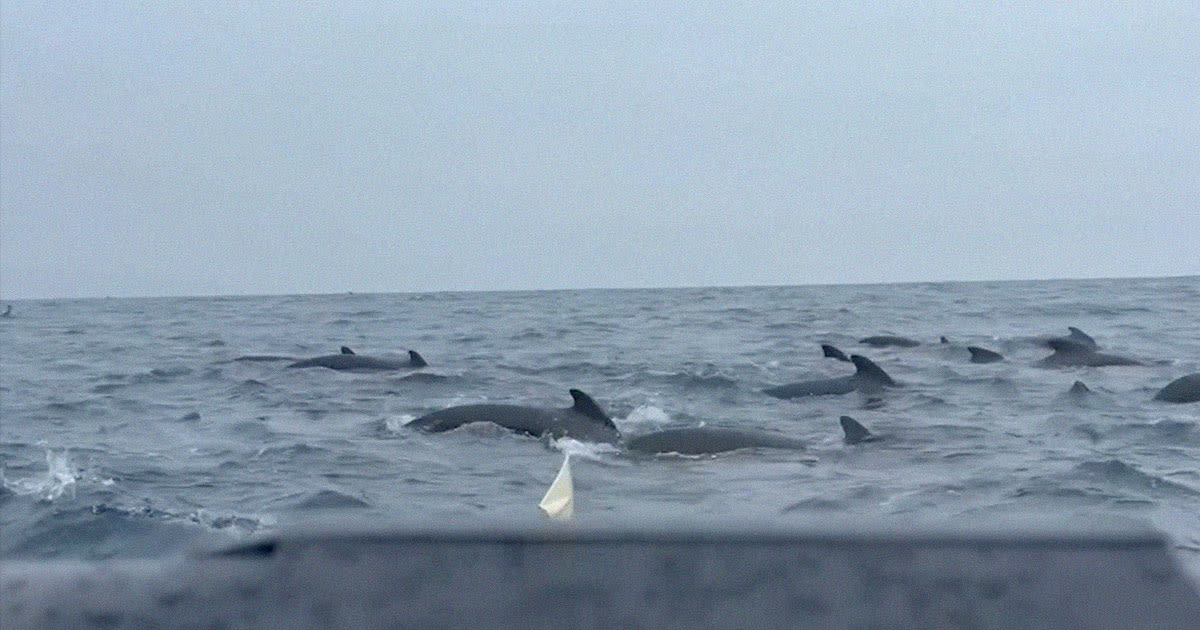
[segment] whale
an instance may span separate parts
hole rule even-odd
[[[235,357],[234,361],[247,362],[262,362],[285,361],[297,361],[296,357],[277,355],[247,355],[243,356]]]
[[[414,350],[408,350],[408,359],[394,359],[357,354],[348,347],[343,346],[340,353],[320,356],[296,361],[286,367],[293,368],[300,368],[323,367],[336,370],[395,370],[411,368],[422,368],[428,365],[424,358]]]
[[[1068,394],[1075,397],[1082,397],[1092,393],[1092,390],[1084,383],[1082,381],[1076,380],[1068,390]]]
[[[1175,403],[1188,403],[1200,401],[1200,372],[1186,375],[1174,380],[1164,387],[1154,396],[1154,400]]]
[[[863,425],[851,417],[843,415],[839,420],[840,425],[843,431],[843,442],[849,445],[876,441],[880,438],[873,434]]]
[[[1070,325],[1068,328],[1069,334],[1066,336],[1052,337],[1046,340],[1046,345],[1050,345],[1051,342],[1058,341],[1064,341],[1071,342],[1097,351],[1100,348],[1093,338],[1078,328]]]
[[[851,362],[850,358],[839,349],[832,345],[828,344],[822,344],[821,347],[823,352],[823,356],[827,358],[833,358],[845,362]]]
[[[12,305],[8,304],[5,309],[3,313],[0,313],[0,317],[8,318],[12,316]]]
[[[654,454],[673,453],[685,455],[698,455],[713,454],[747,448],[768,448],[800,450],[805,448],[805,444],[799,440],[767,432],[713,427],[687,427],[661,430],[632,437],[625,441],[624,446],[629,450]]]
[[[976,346],[968,346],[967,349],[970,353],[970,363],[991,363],[1003,360],[1003,356],[997,352]]]
[[[899,336],[887,335],[879,335],[862,338],[859,343],[876,347],[898,346],[899,347],[914,347],[921,344],[920,342],[909,338]]]
[[[1037,363],[1044,367],[1064,367],[1085,366],[1092,367],[1142,365],[1139,361],[1122,356],[1097,352],[1091,347],[1065,339],[1051,339],[1046,342],[1055,352]]]
[[[432,412],[410,422],[405,426],[430,432],[445,432],[471,423],[486,422],[493,423],[517,433],[538,437],[549,436],[557,439],[566,437],[589,442],[616,443],[620,437],[619,430],[602,408],[587,394],[577,389],[570,389],[574,405],[566,408],[549,408],[504,404],[476,404],[452,407]]]
[[[799,382],[763,389],[764,393],[777,398],[787,399],[804,396],[845,394],[857,390],[875,392],[884,387],[897,387],[898,385],[890,376],[869,359],[856,354],[849,357],[856,368],[856,373],[848,376]]]

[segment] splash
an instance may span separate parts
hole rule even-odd
[[[416,419],[416,416],[409,414],[404,414],[404,415],[389,417],[384,419],[384,428],[389,432],[395,434],[400,433],[405,425]]]
[[[75,484],[80,478],[76,473],[70,460],[68,449],[63,449],[59,454],[48,448],[46,452],[47,470],[46,475],[36,475],[25,479],[9,480],[0,471],[0,481],[6,489],[18,495],[26,496],[33,495],[44,501],[54,501],[69,491],[70,498],[75,498]]]
[[[622,429],[630,427],[640,427],[647,424],[651,427],[656,427],[667,424],[671,421],[670,416],[660,408],[650,405],[637,406],[625,419],[621,421]]]

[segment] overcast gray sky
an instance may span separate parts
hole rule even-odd
[[[617,2],[407,3],[392,9],[347,2],[4,2],[0,11],[0,292],[6,298],[830,283],[1197,274],[1200,266],[1200,3],[1183,2],[1075,3],[801,3],[702,4]]]

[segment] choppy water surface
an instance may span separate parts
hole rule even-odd
[[[1166,279],[797,287],[92,300],[14,302],[14,316],[0,321],[0,527],[0,552],[9,557],[98,557],[164,554],[194,543],[199,537],[234,538],[265,532],[307,515],[343,513],[357,518],[472,517],[533,511],[567,449],[575,451],[576,517],[630,510],[772,519],[854,514],[885,518],[912,514],[928,521],[1037,511],[1077,519],[1116,515],[1145,518],[1170,534],[1183,561],[1200,574],[1200,404],[1175,405],[1150,401],[1157,388],[1200,367],[1200,277]],[[485,401],[568,407],[571,386],[591,393],[627,435],[677,425],[754,427],[803,438],[811,447],[802,452],[747,450],[712,457],[636,456],[600,445],[554,444],[478,425],[435,436],[408,430],[405,421],[444,406]],[[850,365],[822,358],[819,343],[867,354],[905,386],[871,402],[858,393],[787,401],[767,397],[762,387],[852,372]],[[373,355],[419,349],[432,366],[415,372],[349,373],[231,360],[246,353],[309,356],[334,352],[343,344]],[[1037,337],[1065,333],[1068,325],[1080,326],[1109,351],[1147,360],[1145,367],[1043,369],[1032,365],[1047,354]],[[843,446],[836,418],[850,414],[890,440]],[[916,348],[867,349],[856,340],[880,332],[910,336],[924,342]],[[987,346],[1006,355],[1001,364],[969,364],[967,344]],[[1095,392],[1082,400],[1065,394],[1077,379]]]

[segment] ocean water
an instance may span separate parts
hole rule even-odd
[[[96,558],[164,555],[204,542],[242,539],[312,517],[361,520],[498,518],[533,512],[567,451],[573,453],[576,517],[631,511],[761,520],[822,517],[946,521],[1031,513],[1084,522],[1097,517],[1142,518],[1169,534],[1185,567],[1200,575],[1200,403],[1177,405],[1151,401],[1158,388],[1200,366],[1200,278],[681,289],[16,301],[13,316],[0,321],[0,557]],[[752,427],[801,438],[810,446],[804,451],[747,450],[702,457],[633,455],[612,446],[522,437],[485,424],[429,435],[403,426],[421,413],[481,401],[569,407],[569,387],[589,392],[627,435],[678,426]],[[851,373],[850,365],[821,357],[821,342],[870,357],[904,386],[873,400],[859,393],[779,401],[760,392],[765,386]],[[358,373],[286,368],[283,362],[234,362],[240,355],[273,354],[303,357],[335,352],[342,344],[371,355],[420,350],[431,366],[419,371]],[[1048,369],[1033,365],[1049,353],[1038,340],[1065,333],[1069,324],[1091,333],[1106,351],[1143,359],[1146,366]],[[887,440],[844,446],[837,418],[850,414]],[[868,348],[858,339],[885,332],[921,340],[916,348]],[[965,345],[981,345],[1005,354],[1000,364],[971,364]],[[1066,394],[1077,379],[1094,391],[1082,399]]]

